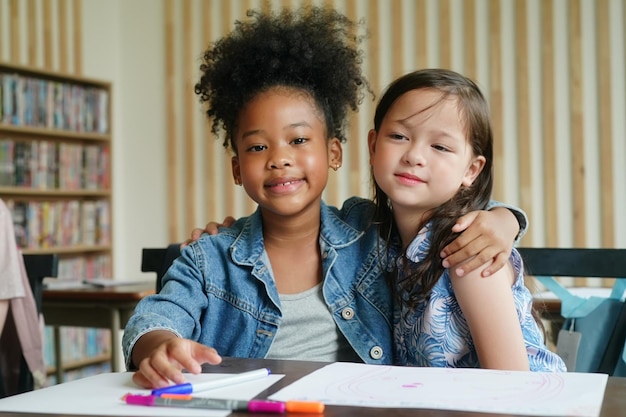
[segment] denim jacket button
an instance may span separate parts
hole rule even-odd
[[[341,313],[341,315],[343,319],[348,320],[352,319],[354,316],[354,311],[353,309],[348,307],[349,308],[345,308]]]
[[[375,346],[370,349],[370,355],[372,359],[378,359],[382,358],[383,354],[383,349],[379,346]]]

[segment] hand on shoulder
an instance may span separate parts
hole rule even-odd
[[[185,241],[181,244],[181,248],[182,248],[197,240],[205,233],[210,235],[214,235],[218,234],[220,227],[230,227],[237,220],[231,216],[226,216],[221,224],[213,221],[207,223],[204,229],[194,228],[191,233],[190,238]]]

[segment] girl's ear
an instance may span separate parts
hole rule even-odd
[[[475,157],[471,162],[466,171],[462,181],[462,185],[466,187],[470,187],[474,181],[478,176],[481,172],[485,165],[486,161],[485,157],[481,155],[482,156]]]
[[[339,139],[334,137],[329,140],[328,149],[328,154],[329,166],[335,170],[342,166],[342,158],[343,152],[341,143]]]
[[[231,159],[231,165],[233,177],[234,181],[236,185],[242,185],[242,181],[241,178],[239,161],[237,156],[233,156]]]
[[[370,165],[372,165],[372,160],[374,156],[375,152],[375,148],[377,136],[377,134],[376,130],[372,129],[368,132],[368,145],[370,160]]]

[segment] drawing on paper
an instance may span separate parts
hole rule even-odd
[[[600,374],[524,372],[469,369],[422,368],[372,365],[349,363],[335,363],[326,366],[286,387],[270,397],[276,400],[298,399],[323,401],[327,404],[376,407],[446,409],[453,410],[548,416],[599,416],[608,375]]]

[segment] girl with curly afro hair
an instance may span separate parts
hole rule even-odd
[[[233,150],[232,169],[234,179],[258,205],[257,211],[213,235],[206,234],[184,248],[163,278],[161,292],[141,300],[125,329],[123,345],[127,368],[136,371],[133,378],[138,385],[148,388],[183,382],[182,368],[194,373],[200,372],[202,363],[218,364],[221,356],[326,361],[352,361],[380,364],[392,364],[392,330],[393,308],[391,292],[383,276],[385,266],[380,256],[382,243],[372,222],[374,206],[370,200],[352,197],[339,209],[327,205],[321,200],[330,169],[336,170],[342,165],[342,145],[347,117],[371,91],[361,69],[362,59],[360,25],[332,9],[314,7],[276,13],[249,12],[247,20],[237,22],[233,31],[210,46],[204,53],[201,78],[195,87],[216,134],[223,133],[224,146]],[[497,248],[497,254],[513,243],[484,237],[478,251]]]
[[[277,15],[265,14],[258,11],[248,11],[248,20],[235,22],[235,30],[229,35],[219,40],[204,53],[203,62],[200,68],[202,75],[195,87],[195,92],[206,106],[209,119],[213,120],[212,133],[219,134],[220,128],[225,132],[224,147],[234,147],[232,140],[238,115],[251,98],[276,86],[289,87],[308,93],[326,121],[329,136],[345,141],[344,130],[349,110],[357,111],[366,91],[371,93],[361,67],[363,52],[354,46],[360,44],[365,35],[359,35],[359,25],[333,9],[307,8],[294,11],[285,9]]]

